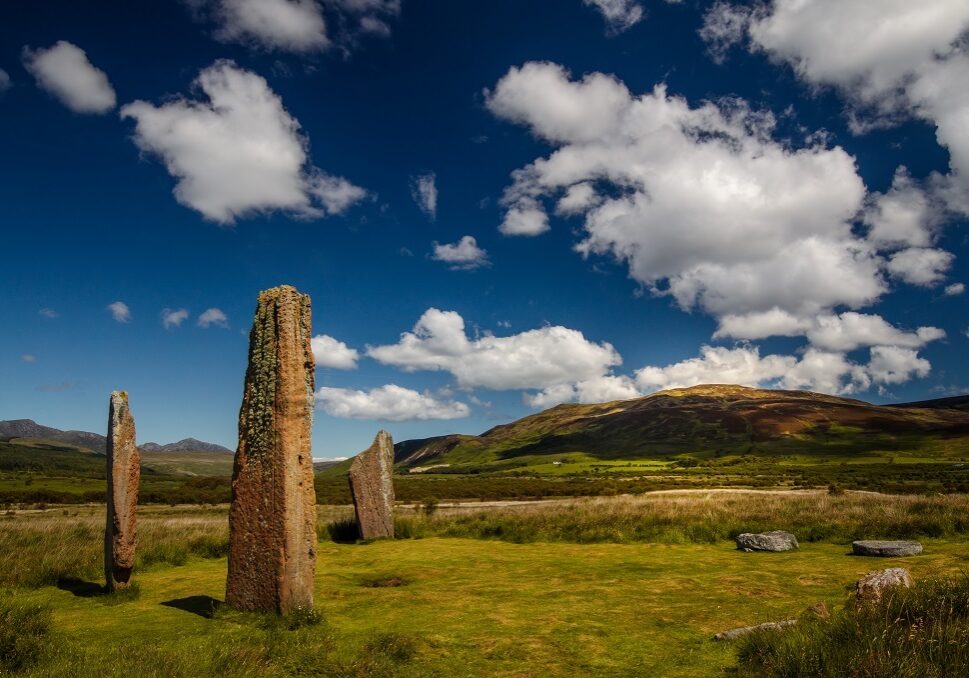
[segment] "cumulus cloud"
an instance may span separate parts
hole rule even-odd
[[[353,43],[358,35],[386,36],[390,34],[389,19],[400,13],[400,0],[314,0],[185,0],[198,18],[215,23],[214,37],[222,42],[239,43],[260,49],[298,53],[310,53],[325,50],[337,44],[346,49]]]
[[[638,23],[645,17],[645,13],[641,5],[635,0],[582,0],[585,5],[593,7],[599,11],[605,20],[608,33],[613,35],[623,32]]]
[[[447,420],[467,417],[470,413],[470,408],[464,402],[441,400],[427,393],[422,393],[393,384],[389,384],[367,391],[341,388],[321,387],[315,394],[317,406],[331,416],[344,418],[391,421],[432,420]]]
[[[356,368],[359,357],[359,352],[344,343],[328,335],[318,335],[311,338],[311,344],[316,366],[347,370]]]
[[[180,327],[184,321],[189,317],[189,311],[183,308],[177,309],[164,308],[160,314],[162,324],[165,329],[170,329],[174,327]]]
[[[840,351],[851,351],[861,347],[891,345],[917,348],[945,336],[945,332],[939,328],[928,326],[919,328],[913,333],[896,328],[878,315],[847,312],[838,315],[824,314],[807,319],[800,319],[776,308],[768,312],[748,315],[732,315],[723,317],[714,338],[730,337],[735,339],[750,340],[776,336],[805,336],[812,345],[825,350]]]
[[[949,196],[950,208],[963,205],[969,190],[969,136],[966,132],[969,115],[969,95],[964,87],[952,86],[969,78],[969,59],[964,38],[969,27],[969,5],[962,0],[931,0],[919,3],[902,0],[774,0],[755,9],[721,2],[710,11],[705,23],[720,27],[731,36],[726,42],[738,42],[746,37],[752,50],[761,50],[778,62],[789,64],[800,78],[812,86],[829,86],[838,89],[852,106],[851,117],[856,132],[890,124],[903,117],[916,117],[935,125],[938,142],[950,150],[950,188],[960,195]],[[741,30],[726,30],[729,16],[740,17]],[[716,47],[718,30],[702,33]]]
[[[649,366],[635,372],[636,385],[645,392],[710,383],[725,383],[768,388],[803,389],[835,394],[849,394],[865,391],[873,385],[881,386],[901,383],[913,378],[927,376],[932,366],[926,359],[919,357],[916,349],[893,346],[875,346],[870,349],[869,362],[864,364],[852,361],[842,352],[809,348],[799,357],[784,355],[761,356],[759,348],[752,346],[740,346],[732,348],[703,346],[698,357],[662,367]]]
[[[297,52],[317,51],[326,48],[330,42],[327,36],[325,20],[319,3],[314,0],[221,0],[213,4],[219,25],[215,35],[217,39],[227,42],[254,43],[266,48]]]
[[[608,373],[610,368],[621,363],[621,357],[610,344],[589,342],[581,332],[560,326],[548,326],[505,337],[499,337],[488,334],[472,340],[466,334],[464,320],[458,313],[431,308],[424,313],[410,332],[403,333],[398,344],[368,347],[368,355],[382,363],[399,367],[406,371],[433,370],[451,372],[460,387],[498,389],[540,389],[598,378]]]
[[[4,70],[0,68],[0,93],[3,93],[11,87],[11,79],[8,73]]]
[[[546,408],[566,402],[597,403],[634,398],[643,395],[632,379],[626,376],[605,375],[595,378],[581,381],[574,384],[561,384],[546,388],[535,394],[524,394],[524,402],[534,408]]]
[[[476,240],[473,236],[465,235],[458,242],[450,244],[443,244],[433,243],[432,259],[447,263],[452,270],[471,270],[489,265],[487,252],[478,246]]]
[[[962,283],[954,283],[947,286],[943,289],[946,296],[957,296],[963,294],[965,291],[965,285]]]
[[[196,100],[179,96],[158,106],[139,100],[121,108],[121,116],[136,121],[134,141],[142,151],[160,156],[176,183],[174,194],[179,202],[199,212],[206,218],[225,224],[255,213],[282,210],[304,217],[315,217],[342,212],[365,195],[364,191],[343,179],[330,176],[309,164],[307,156],[308,141],[301,135],[299,123],[285,110],[280,99],[261,76],[240,68],[230,61],[218,61],[202,71],[193,85],[200,95]]]
[[[27,363],[32,363],[36,362],[36,357],[31,354],[22,354],[20,357],[21,361]]]
[[[432,172],[414,177],[411,182],[411,189],[412,197],[423,212],[432,220],[436,220],[438,194],[438,190],[436,184],[436,175]]]
[[[898,252],[892,255],[887,265],[887,269],[891,275],[913,285],[926,286],[933,286],[943,280],[955,257],[951,253],[941,249],[912,247]]]
[[[225,313],[218,308],[213,307],[206,310],[200,315],[197,321],[198,326],[204,328],[208,328],[213,325],[228,329],[228,319]]]
[[[55,310],[51,308],[45,307],[39,310],[38,314],[46,318],[51,319],[55,319],[59,317],[59,313]]]
[[[127,304],[122,301],[115,301],[108,305],[106,308],[111,314],[114,320],[120,323],[128,323],[131,319],[131,312]]]
[[[555,145],[556,151],[513,173],[513,182],[502,197],[507,210],[501,229],[506,234],[535,235],[549,228],[542,198],[560,196],[557,211],[584,216],[585,237],[576,247],[583,255],[609,255],[627,264],[632,277],[657,294],[670,295],[684,310],[698,307],[715,315],[766,312],[776,307],[801,318],[841,305],[857,308],[875,301],[886,289],[874,246],[852,233],[852,221],[863,205],[866,193],[853,158],[842,149],[815,144],[798,150],[773,140],[774,117],[735,99],[691,107],[685,99],[670,95],[662,84],[644,95],[633,95],[622,82],[597,72],[575,79],[557,64],[532,62],[510,70],[487,95],[487,106],[498,116],[528,126],[534,134]]]
[[[105,73],[91,64],[84,50],[69,42],[61,40],[49,48],[34,50],[26,46],[23,51],[23,62],[26,70],[32,74],[40,87],[56,97],[70,109],[79,113],[103,114],[114,108],[116,103],[116,95]]]

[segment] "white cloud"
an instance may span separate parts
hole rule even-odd
[[[176,309],[164,308],[161,313],[161,318],[162,324],[165,329],[170,329],[174,327],[180,327],[183,322],[189,317],[189,312],[185,309]]]
[[[321,7],[316,0],[221,0],[215,3],[215,12],[220,26],[216,32],[216,39],[227,42],[255,43],[265,48],[297,52],[320,51],[330,44],[326,31],[326,26]]]
[[[158,106],[140,100],[121,108],[121,117],[134,119],[136,123],[134,141],[144,152],[156,154],[162,158],[169,172],[177,181],[174,193],[179,202],[200,212],[204,217],[222,223],[232,223],[236,218],[273,210],[284,210],[297,215],[312,217],[341,212],[362,197],[366,192],[342,179],[330,176],[308,164],[306,139],[301,135],[299,123],[285,110],[280,99],[261,76],[240,68],[230,61],[218,61],[202,71],[194,84],[204,97],[196,100],[178,97]]]
[[[21,361],[28,363],[32,363],[36,362],[36,356],[29,354],[22,354],[20,357]]]
[[[540,389],[602,377],[612,367],[621,363],[621,357],[610,344],[589,342],[579,331],[559,326],[548,326],[506,337],[498,337],[487,334],[471,341],[466,334],[464,320],[458,313],[431,308],[423,314],[411,332],[403,333],[398,344],[368,347],[368,355],[382,363],[397,366],[407,371],[436,370],[451,372],[460,386],[469,388],[480,387],[499,390],[510,389]]]
[[[630,399],[642,395],[633,380],[626,376],[605,375],[595,378],[581,381],[575,384],[561,384],[547,388],[535,394],[524,394],[524,402],[534,408],[547,408],[564,402],[597,403]]]
[[[311,344],[316,366],[347,370],[356,369],[359,356],[358,350],[348,347],[345,343],[327,335],[318,335],[311,338]]]
[[[501,229],[504,233],[534,235],[549,228],[541,198],[562,195],[560,211],[583,214],[586,237],[578,246],[580,253],[610,255],[628,264],[631,276],[657,294],[671,295],[684,310],[698,307],[717,316],[771,311],[775,307],[800,318],[842,305],[857,308],[875,301],[887,288],[880,272],[881,261],[871,244],[852,233],[852,222],[863,205],[866,191],[852,158],[843,149],[813,145],[795,150],[770,138],[775,122],[769,113],[753,111],[743,101],[731,100],[691,107],[683,98],[668,95],[664,85],[637,97],[615,78],[596,72],[575,80],[558,64],[532,62],[510,70],[487,95],[487,107],[497,115],[528,126],[536,134],[556,146],[554,153],[516,171],[503,199],[508,211]]]
[[[436,184],[436,175],[432,172],[412,178],[411,185],[411,189],[412,197],[423,212],[432,220],[436,219],[437,210],[438,190]]]
[[[606,23],[608,34],[618,34],[630,28],[644,18],[645,12],[639,3],[635,0],[583,0],[585,5],[595,7],[602,15]]]
[[[954,284],[947,285],[944,289],[944,293],[948,296],[957,296],[963,294],[965,291],[965,285],[962,283],[952,283]]]
[[[635,376],[636,384],[645,391],[687,387],[700,384],[715,383],[755,386],[775,382],[783,377],[795,367],[797,360],[791,356],[772,355],[761,358],[758,347],[726,348],[722,347],[702,346],[700,356],[662,367],[648,366],[636,371]]]
[[[317,406],[331,416],[345,418],[392,421],[428,420],[446,420],[467,417],[470,413],[470,408],[464,403],[457,401],[442,401],[426,393],[422,393],[393,384],[383,386],[366,391],[340,388],[322,387],[316,393]]]
[[[909,175],[905,168],[899,168],[895,175],[891,189],[887,192],[873,194],[870,198],[870,203],[863,216],[864,223],[870,228],[868,238],[874,244],[886,247],[925,247],[934,243],[936,236],[935,231],[942,221],[942,207],[936,204],[932,194],[922,189]]]
[[[871,359],[868,368],[873,380],[880,384],[898,384],[906,382],[915,377],[924,377],[929,374],[931,367],[929,361],[918,357],[917,352],[912,349],[885,346],[871,348]]]
[[[107,306],[106,308],[111,314],[114,320],[120,323],[128,323],[131,319],[131,313],[128,305],[121,301],[115,301]]]
[[[345,50],[354,43],[358,35],[386,36],[390,34],[389,19],[400,13],[400,0],[271,0],[185,0],[199,18],[216,23],[215,38],[224,42],[239,43],[262,49],[300,53],[310,53],[325,50],[337,44]]]
[[[815,319],[812,327],[807,330],[806,336],[813,346],[830,351],[851,351],[864,346],[886,346],[919,348],[932,341],[944,338],[946,333],[939,328],[928,326],[919,328],[914,332],[905,332],[891,325],[880,316],[853,312],[847,312],[837,316],[821,316]]]
[[[961,0],[928,0],[916,3],[906,0],[776,0],[753,11],[734,5],[731,11],[744,17],[744,27],[752,49],[765,51],[775,61],[789,64],[801,79],[813,86],[830,86],[838,89],[852,105],[851,119],[857,132],[892,123],[905,116],[923,119],[935,125],[938,142],[950,150],[950,186],[958,195],[949,196],[951,209],[960,209],[969,193],[969,95],[966,88],[952,85],[969,79],[969,55],[964,38],[969,27],[969,4]],[[706,21],[723,26],[717,18],[724,10],[715,8]]]
[[[476,240],[473,236],[465,235],[458,242],[451,244],[442,244],[434,243],[432,259],[447,263],[452,270],[472,270],[489,264],[487,252],[478,246]]]
[[[228,328],[228,319],[225,313],[218,308],[213,307],[206,310],[200,315],[197,321],[198,326],[205,328],[215,325],[224,328]]]
[[[715,338],[731,337],[735,339],[751,340],[775,336],[805,336],[812,346],[828,351],[851,351],[861,347],[890,345],[918,348],[931,341],[943,338],[946,332],[936,327],[920,327],[914,332],[906,332],[891,325],[879,315],[845,312],[839,315],[823,314],[807,319],[800,319],[777,309],[763,313],[744,315],[731,315],[721,318]]]
[[[730,48],[742,41],[751,20],[752,10],[748,7],[736,6],[722,0],[717,0],[705,14],[703,25],[699,31],[699,35],[707,45],[709,53],[715,62],[723,63]]]
[[[0,93],[3,93],[11,87],[11,79],[8,73],[4,70],[0,68]]]
[[[59,317],[59,313],[55,310],[51,308],[46,307],[42,308],[38,311],[39,315],[49,319],[55,319]]]
[[[116,103],[116,95],[105,73],[91,64],[84,50],[69,42],[61,40],[50,48],[33,50],[26,46],[23,51],[23,62],[25,67],[35,78],[39,86],[58,98],[70,109],[79,113],[103,114],[114,108]]]
[[[926,286],[933,286],[943,280],[955,257],[950,253],[941,249],[912,247],[898,252],[891,257],[886,267],[893,276],[913,285]]]
[[[644,391],[685,387],[707,383],[725,383],[772,388],[803,389],[835,394],[851,394],[866,390],[872,386],[902,383],[916,377],[926,377],[932,366],[913,349],[894,346],[876,346],[871,348],[869,363],[862,364],[851,361],[844,353],[813,348],[807,349],[801,357],[778,355],[761,356],[758,348],[746,346],[729,348],[703,346],[699,357],[662,367],[646,367],[636,372],[636,382]]]

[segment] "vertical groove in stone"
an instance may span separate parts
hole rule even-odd
[[[349,482],[355,510],[359,533],[361,539],[394,538],[394,503],[395,499],[393,483],[394,447],[391,435],[382,429],[376,436],[370,448],[357,455],[352,462],[349,473]]]
[[[134,422],[128,403],[128,394],[123,391],[114,391],[110,396],[106,467],[107,491],[107,509],[104,547],[105,555],[104,559],[106,587],[109,591],[128,587],[135,559],[137,528],[137,508],[140,477],[140,454],[136,444],[136,435]]]
[[[296,608],[312,607],[316,541],[311,434],[314,390],[314,362],[311,347],[311,307],[309,297],[286,285],[260,293],[250,337],[249,360],[239,421],[239,442],[234,464],[230,518],[230,550],[225,602],[237,609],[285,613]]]

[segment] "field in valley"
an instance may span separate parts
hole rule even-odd
[[[300,675],[703,676],[738,673],[737,643],[714,643],[713,633],[737,626],[795,617],[819,601],[838,610],[850,596],[850,585],[869,570],[897,565],[909,567],[917,580],[963,571],[969,562],[969,496],[886,496],[868,493],[701,491],[561,501],[475,505],[399,508],[397,540],[352,544],[351,510],[344,506],[320,507],[316,597],[319,623],[302,624],[228,611],[218,605],[224,592],[227,528],[225,507],[142,507],[136,596],[100,596],[102,509],[93,505],[9,512],[0,517],[0,588],[7,590],[4,614],[49,608],[50,628],[34,635],[30,659],[20,669],[38,675],[153,675]],[[847,555],[852,538],[919,537],[927,547],[922,557],[872,560]],[[739,531],[790,528],[803,542],[798,552],[749,554],[737,551],[731,539]]]

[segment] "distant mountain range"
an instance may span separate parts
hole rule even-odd
[[[106,452],[106,437],[95,433],[72,430],[66,431],[41,425],[29,419],[0,421],[0,437],[34,438],[61,442],[102,453]],[[140,445],[139,449],[146,453],[189,452],[200,452],[224,454],[233,454],[233,451],[223,446],[198,440],[193,438],[187,438],[177,442],[162,445],[151,442]]]
[[[565,455],[578,459],[609,460],[701,458],[737,455],[790,456],[836,459],[900,454],[929,457],[969,455],[969,396],[895,405],[876,405],[858,400],[802,391],[764,390],[731,385],[708,385],[663,391],[635,399],[597,404],[563,404],[476,435],[453,435],[399,442],[395,447],[395,463],[404,469],[449,467],[450,473],[542,464]]]

